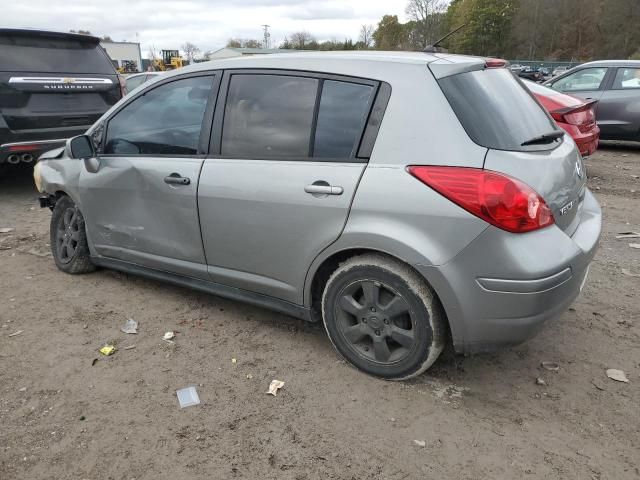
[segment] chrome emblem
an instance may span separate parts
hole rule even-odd
[[[571,211],[574,205],[574,201],[572,201],[567,204],[563,206],[560,210],[560,215],[563,216],[569,212],[570,211]]]
[[[75,79],[73,78],[63,78],[62,81],[64,84],[75,83]]]
[[[579,178],[582,178],[583,176],[582,168],[580,160],[578,158],[575,163],[575,169],[576,173]]]

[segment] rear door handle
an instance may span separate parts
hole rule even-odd
[[[166,184],[175,185],[189,185],[190,183],[190,179],[186,177],[182,177],[180,174],[176,173],[172,173],[171,175],[167,176],[163,179]]]
[[[342,195],[343,191],[344,191],[343,187],[339,186],[334,186],[322,184],[311,184],[304,187],[305,193],[309,193],[315,195]]]

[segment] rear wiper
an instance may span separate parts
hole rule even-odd
[[[522,143],[521,146],[526,146],[540,144],[545,144],[550,143],[564,136],[565,131],[561,130],[554,130],[554,131],[535,137]]]

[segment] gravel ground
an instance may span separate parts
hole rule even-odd
[[[640,229],[640,145],[609,143],[587,161],[590,184],[604,208],[604,235],[583,294],[560,319],[549,322],[540,335],[521,346],[494,354],[466,358],[447,353],[424,375],[404,383],[382,382],[356,371],[337,358],[320,326],[307,324],[262,309],[103,269],[85,276],[70,276],[58,271],[48,253],[49,210],[39,208],[28,170],[0,180],[0,226],[16,229],[0,239],[0,479],[188,479],[195,478],[328,479],[521,478],[620,479],[640,478],[640,279],[622,272],[640,275],[640,250],[629,247],[640,240],[616,240],[616,233]],[[195,384],[202,404],[179,410],[175,389]],[[611,381],[604,372],[609,368],[623,369],[629,378],[628,384]],[[118,330],[129,317],[139,321],[139,334],[126,335]],[[101,357],[97,348],[110,340],[119,348],[112,357]],[[273,378],[286,382],[276,397],[264,394]],[[169,330],[177,331],[174,345],[163,341],[162,335]],[[541,361],[557,362],[557,373],[541,368]]]

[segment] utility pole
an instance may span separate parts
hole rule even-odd
[[[264,35],[263,46],[264,49],[268,49],[270,46],[270,34],[268,30],[270,26],[270,25],[263,24],[262,26],[264,31]]]

